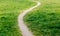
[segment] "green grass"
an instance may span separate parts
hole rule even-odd
[[[0,36],[22,36],[18,26],[17,19],[18,16],[21,12],[22,11],[25,9],[26,9],[34,5],[35,5],[35,3],[27,0],[0,0]]]
[[[26,24],[33,33],[35,36],[60,36],[60,1],[59,3],[60,0],[37,0],[41,2],[41,6],[40,6],[37,8],[28,13],[24,16],[24,20]]]

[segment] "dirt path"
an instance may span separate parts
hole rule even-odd
[[[26,13],[29,12],[40,5],[40,2],[35,1],[37,4],[35,6],[31,7],[24,11],[23,10],[23,14],[22,12],[18,17],[18,24],[21,32],[23,36],[34,36],[31,31],[30,32],[28,28],[24,23],[23,18]]]

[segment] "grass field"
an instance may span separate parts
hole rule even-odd
[[[33,33],[35,36],[60,36],[60,1],[59,3],[60,0],[37,0],[41,2],[41,6],[40,6],[37,8],[28,13],[24,16],[24,20],[26,24]]]
[[[35,3],[28,0],[0,0],[0,36],[22,36],[18,26],[17,19],[18,16],[22,10],[27,9],[27,8],[32,6],[36,4]]]

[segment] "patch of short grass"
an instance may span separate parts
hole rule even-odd
[[[24,1],[20,0],[0,0],[0,36],[22,36],[18,26],[17,18],[21,11],[30,7],[34,5],[35,5],[35,3],[31,1],[25,0],[26,1],[22,0]]]
[[[60,2],[59,3],[60,0],[37,0],[41,2],[41,6],[40,6],[37,8],[28,13],[24,16],[24,20],[26,24],[33,33],[35,36],[60,36],[60,4],[59,6]]]

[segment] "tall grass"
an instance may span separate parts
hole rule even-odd
[[[0,0],[0,36],[22,36],[21,32],[20,31],[18,26],[17,19],[18,16],[21,12],[22,11],[25,9],[26,9],[36,4],[32,2],[27,0],[26,1],[22,0]]]
[[[24,20],[26,24],[33,33],[35,36],[60,36],[60,4],[59,6],[60,2],[59,3],[60,0],[37,0],[41,2],[41,6],[40,6],[37,8],[28,13],[24,16]]]

